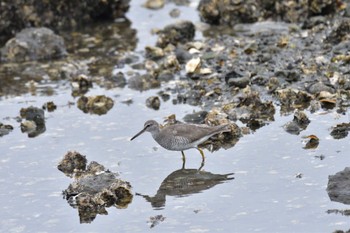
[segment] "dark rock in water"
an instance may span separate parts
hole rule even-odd
[[[74,151],[69,151],[60,162],[57,167],[58,169],[59,170],[66,174],[67,176],[72,177],[74,173],[78,172],[79,171],[85,171],[87,162],[86,156],[82,155],[78,152]]]
[[[109,171],[104,168],[104,166],[93,161],[86,167],[87,161],[85,157],[77,152],[68,152],[58,166],[58,169],[67,175],[76,178],[63,193],[66,199],[71,206],[78,209],[81,223],[89,223],[93,221],[98,214],[108,215],[106,208],[109,207],[114,206],[120,209],[125,208],[131,203],[133,196],[131,192],[131,186],[129,183],[118,178],[118,174]]]
[[[16,34],[15,38],[10,39],[1,50],[1,60],[11,62],[19,62],[35,60],[48,60],[57,58],[61,58],[67,54],[63,38],[57,35],[51,30],[47,28],[27,28]]]
[[[347,137],[349,133],[350,129],[350,123],[340,123],[342,124],[338,124],[332,128],[332,130],[330,134],[334,139],[341,139]]]
[[[4,125],[4,124],[0,122],[0,137],[1,137],[8,134],[13,130],[13,126],[9,125]]]
[[[225,81],[229,86],[233,86],[237,87],[242,88],[246,87],[249,83],[250,82],[250,78],[246,75],[236,71],[231,71],[225,75]]]
[[[106,114],[114,105],[114,101],[110,98],[106,96],[102,95],[99,95],[95,96],[88,96],[90,97],[83,96],[79,98],[77,102],[78,108],[84,112],[85,113],[89,113],[93,114],[102,115]]]
[[[193,23],[189,21],[179,21],[179,22],[167,26],[163,29],[161,30],[157,33],[158,35],[157,46],[163,48],[170,44],[176,45],[180,43],[185,43],[189,41],[194,40],[193,39],[195,35],[195,27]]]
[[[328,178],[327,192],[329,197],[331,201],[334,201],[339,202],[345,204],[350,204],[350,178],[349,180],[350,174],[350,168],[346,167],[344,170],[339,172],[334,175],[330,175]]]
[[[84,26],[97,21],[113,20],[117,18],[123,17],[129,8],[129,4],[130,0],[113,0],[97,1],[63,0],[52,1],[32,0],[25,1],[17,0],[11,1],[1,1],[0,20],[0,44],[13,37],[15,33],[26,27],[40,27],[45,26],[57,31],[64,29],[73,29]]]
[[[146,106],[155,110],[159,110],[160,106],[160,100],[158,96],[153,96],[148,98],[147,98],[146,102]]]

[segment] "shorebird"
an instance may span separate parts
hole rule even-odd
[[[211,137],[215,135],[223,132],[227,132],[231,131],[230,127],[229,125],[209,126],[205,125],[187,124],[184,123],[180,124],[175,124],[166,126],[161,128],[157,121],[151,120],[145,121],[144,127],[141,131],[131,138],[130,140],[134,139],[140,135],[145,132],[150,132],[153,138],[159,145],[168,150],[177,151],[181,151],[183,160],[185,163],[185,156],[183,151],[188,149],[195,148],[199,151],[202,157],[202,166],[205,160],[204,152],[197,146],[199,145],[207,140]]]

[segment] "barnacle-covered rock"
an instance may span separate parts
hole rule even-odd
[[[340,124],[335,125],[337,126],[332,127],[331,136],[335,139],[341,139],[347,137],[349,133],[350,129],[350,123],[342,123]]]
[[[100,115],[106,114],[113,106],[114,102],[111,98],[104,95],[99,95],[95,96],[88,96],[90,97],[82,96],[80,97],[77,102],[78,108],[84,112],[85,113],[90,113]]]
[[[45,115],[44,110],[36,107],[31,106],[27,108],[22,108],[20,111],[20,115],[22,119],[26,119],[21,124],[21,130],[24,134],[24,132],[28,134],[28,137],[35,137],[46,131],[45,120]]]
[[[160,81],[156,79],[151,75],[147,74],[142,75],[138,74],[134,74],[128,81],[128,87],[132,89],[141,91],[148,90],[152,88],[159,88],[160,86]]]
[[[70,151],[65,154],[63,158],[59,163],[57,167],[58,169],[59,170],[68,176],[71,177],[76,173],[87,170],[86,169],[87,161],[86,156],[83,155],[76,151]]]
[[[146,99],[146,106],[155,110],[159,110],[160,106],[160,100],[158,96],[152,96]]]
[[[80,74],[72,78],[71,83],[71,84],[73,91],[73,96],[77,96],[85,94],[92,86],[92,80],[88,76],[83,74]]]
[[[45,26],[59,32],[62,29],[73,29],[81,27],[97,21],[110,19],[112,21],[117,18],[123,17],[129,8],[129,4],[130,0],[115,0],[93,1],[88,2],[77,0],[69,1],[65,0],[50,1],[34,0],[24,1],[18,0],[11,1],[1,1],[0,20],[0,44],[12,37],[17,32],[26,27],[41,27]]]
[[[67,54],[63,38],[57,35],[51,30],[47,28],[27,28],[18,33],[14,38],[10,39],[0,51],[1,58],[0,60],[4,61],[13,62],[19,62],[35,60],[47,60],[51,59],[60,58]]]
[[[169,44],[177,45],[177,44],[181,43],[185,43],[189,41],[193,40],[195,33],[195,27],[193,23],[189,21],[179,21],[179,22],[167,26],[163,29],[161,30],[157,33],[158,35],[157,46],[164,48]]]
[[[68,152],[58,166],[58,169],[71,177],[74,177],[75,180],[69,185],[67,189],[63,191],[64,196],[69,204],[74,208],[78,209],[81,223],[91,223],[98,214],[104,215],[108,214],[106,208],[114,206],[120,209],[125,208],[131,203],[133,196],[130,183],[122,180],[118,178],[118,174],[105,169],[103,165],[93,161],[86,167],[87,159],[77,152]]]

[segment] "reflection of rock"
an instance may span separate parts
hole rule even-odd
[[[81,96],[78,100],[77,104],[79,109],[83,111],[85,113],[91,113],[95,114],[100,115],[106,114],[113,106],[114,105],[114,101],[110,98],[103,95],[99,95],[97,96],[91,96],[87,97],[85,96]]]
[[[346,167],[344,170],[339,172],[334,175],[330,175],[328,179],[327,191],[330,199],[334,201],[346,204],[350,204],[350,181],[349,176],[350,178],[350,167]]]
[[[226,181],[234,179],[233,177],[229,177],[234,174],[232,173],[220,175],[204,171],[200,171],[197,169],[181,169],[173,172],[164,179],[157,192],[155,196],[151,197],[147,195],[138,194],[144,197],[147,201],[151,203],[152,207],[156,208],[160,208],[165,206],[166,196],[175,196],[180,197],[198,193],[211,188],[218,184],[222,183]]]
[[[81,223],[91,223],[99,213],[104,215],[108,214],[106,207],[114,206],[118,208],[127,208],[128,204],[130,204],[132,200],[131,186],[128,182],[118,179],[118,174],[105,170],[104,166],[93,161],[86,167],[86,158],[77,152],[68,152],[58,166],[57,168],[70,176],[74,176],[75,180],[71,183],[67,189],[63,191],[65,197],[71,206],[78,209]]]
[[[8,134],[13,130],[13,126],[9,125],[4,125],[4,124],[0,122],[0,137],[1,137]]]
[[[35,137],[42,133],[46,131],[45,120],[44,111],[45,110],[31,106],[27,108],[23,108],[20,110],[20,114],[21,118],[27,120],[23,122],[21,124],[21,131],[24,132],[28,133],[28,137]]]
[[[1,50],[1,60],[5,61],[18,62],[36,60],[50,59],[59,58],[66,55],[66,50],[63,38],[57,35],[51,30],[47,28],[27,28],[18,33],[15,37],[9,40]]]

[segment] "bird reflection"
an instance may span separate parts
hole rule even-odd
[[[165,206],[166,200],[166,196],[173,196],[180,197],[187,196],[192,194],[199,193],[203,191],[211,188],[218,184],[234,179],[234,177],[230,177],[235,173],[221,174],[215,174],[197,169],[185,169],[183,164],[183,168],[180,169],[173,172],[166,177],[161,184],[155,196],[150,196],[137,193],[135,194],[145,198],[145,200],[151,203],[152,207],[156,209],[160,209]]]

